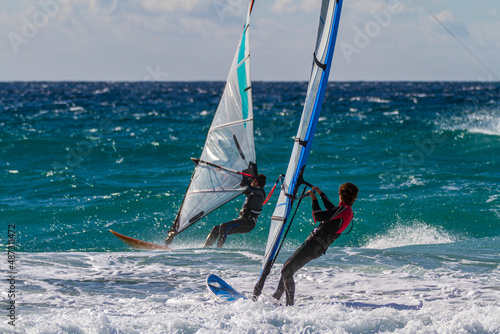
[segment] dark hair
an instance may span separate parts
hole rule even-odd
[[[358,191],[359,191],[358,187],[352,183],[348,182],[343,184],[339,187],[339,194],[342,200],[346,205],[351,206],[353,205],[358,195]]]
[[[259,186],[263,188],[266,184],[267,177],[263,174],[258,174],[256,178],[257,182],[258,180]]]

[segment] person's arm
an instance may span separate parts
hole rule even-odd
[[[332,217],[332,213],[329,211],[324,211],[318,210],[320,211],[313,211],[313,217],[315,221],[327,221]]]
[[[321,206],[320,208],[319,201],[317,199],[313,199],[312,202],[312,207],[313,213],[317,211],[322,211]]]
[[[310,197],[312,201],[313,212],[321,209],[318,202],[316,195],[313,187],[313,190],[308,190],[306,193],[306,195]]]
[[[336,207],[329,199],[326,194],[322,192],[320,195],[321,198],[326,209],[327,210],[332,210],[336,208]]]
[[[312,201],[312,208],[313,218],[315,222],[319,221],[323,221],[327,215],[325,215],[325,211],[322,210],[319,204],[318,200],[314,191],[314,187],[313,190],[308,190],[306,193],[311,197]]]
[[[332,210],[336,208],[336,207],[328,198],[320,188],[315,186],[316,187],[312,187],[312,190],[320,195],[321,198],[325,206],[326,210]]]
[[[255,188],[250,185],[244,190],[243,194],[244,194],[248,196],[254,193],[255,192]]]

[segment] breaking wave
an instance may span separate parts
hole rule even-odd
[[[491,111],[481,110],[482,111],[477,111],[467,115],[462,115],[451,120],[451,122],[447,122],[441,126],[446,130],[459,130],[466,131],[470,133],[477,133],[481,134],[490,135],[500,136],[500,111],[496,110]]]
[[[409,226],[407,225],[397,224],[385,232],[370,238],[362,248],[383,249],[415,245],[438,244],[451,243],[457,241],[457,238],[438,227],[429,225],[421,222],[415,222]]]

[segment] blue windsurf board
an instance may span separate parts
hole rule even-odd
[[[207,288],[211,294],[212,294],[220,301],[234,301],[238,299],[247,299],[244,295],[240,293],[230,286],[229,284],[219,277],[213,274],[211,274],[207,277],[206,282]]]

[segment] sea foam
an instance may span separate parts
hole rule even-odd
[[[386,232],[371,237],[362,248],[382,249],[415,245],[438,244],[451,243],[457,241],[457,238],[436,226],[432,226],[422,222],[416,221],[409,225],[405,224],[397,223]]]

